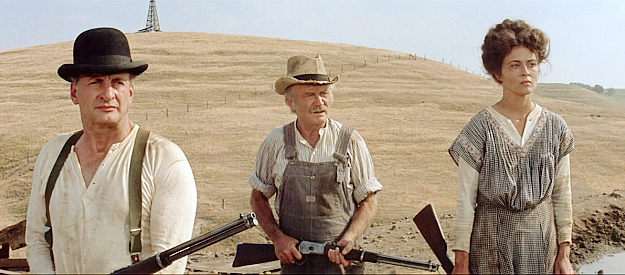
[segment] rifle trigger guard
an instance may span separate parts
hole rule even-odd
[[[297,260],[296,259],[295,264],[302,266],[301,265],[305,264],[307,259],[307,255],[305,254],[303,255],[302,256],[302,260]]]

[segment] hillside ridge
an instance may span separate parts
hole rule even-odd
[[[457,170],[446,151],[462,128],[476,112],[498,101],[501,96],[501,87],[491,80],[469,73],[447,64],[400,52],[341,44],[220,34],[163,32],[156,33],[128,34],[134,60],[148,61],[149,69],[136,79],[131,117],[133,121],[177,143],[187,155],[194,172],[198,189],[198,209],[196,217],[196,233],[207,231],[250,211],[248,178],[253,171],[257,148],[271,130],[294,119],[282,97],[273,91],[273,82],[285,74],[286,59],[293,55],[321,55],[329,71],[341,76],[335,96],[336,103],[330,110],[331,117],[356,129],[365,139],[375,164],[376,176],[385,187],[379,196],[380,210],[370,233],[381,236],[389,242],[375,241],[377,236],[369,235],[368,247],[378,252],[434,260],[422,238],[407,220],[428,203],[433,203],[441,216],[443,228],[450,239],[454,215]],[[0,163],[0,204],[0,229],[25,218],[34,164],[41,146],[56,135],[81,128],[78,111],[69,98],[69,84],[56,75],[59,65],[72,62],[72,41],[55,43],[0,52],[0,119],[3,123],[0,129],[2,157]],[[563,84],[540,84],[534,100],[542,106],[559,114],[567,121],[575,136],[576,148],[571,159],[575,211],[586,213],[604,203],[598,195],[612,192],[625,184],[625,171],[621,168],[625,160],[625,115],[618,103]],[[262,230],[255,228],[216,245],[200,255],[227,258],[236,242],[267,241]],[[391,228],[393,224],[403,229],[402,233]],[[410,248],[400,248],[404,242],[410,242]],[[409,271],[398,269],[401,274]]]

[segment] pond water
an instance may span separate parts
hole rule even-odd
[[[597,274],[601,269],[604,274],[625,274],[625,252],[620,253],[607,255],[597,261],[590,264],[584,266],[579,269],[579,274]]]

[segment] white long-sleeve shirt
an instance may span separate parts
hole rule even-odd
[[[460,250],[469,252],[470,241],[477,198],[478,182],[479,173],[463,159],[459,157],[458,168],[459,178],[457,203],[455,225],[455,236],[453,250]],[[556,174],[553,192],[552,193],[552,200],[554,211],[558,243],[567,242],[571,242],[572,222],[573,224],[572,215],[570,170],[570,157],[568,154],[561,159],[556,168]],[[535,107],[528,116],[522,136],[519,134],[511,120],[499,113],[489,105],[486,109],[493,116],[502,127],[506,135],[510,137],[516,145],[523,146],[527,141],[531,134],[542,111],[542,108],[537,103]]]
[[[46,220],[45,193],[47,179],[60,151],[70,134],[61,135],[53,139],[42,148],[35,166],[26,227],[27,259],[32,273],[109,273],[131,264],[129,248],[129,222],[128,175],[132,150],[138,127],[136,125],[123,141],[112,145],[89,184],[85,183],[78,158],[73,146],[60,173],[50,201],[50,214],[53,238],[54,266],[51,259],[49,246],[44,237],[44,225]],[[141,260],[191,239],[196,209],[197,193],[192,170],[184,154],[176,144],[151,132],[148,141],[142,167],[142,238]],[[162,273],[185,273],[186,257],[175,262]]]

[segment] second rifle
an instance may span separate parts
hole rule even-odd
[[[364,262],[381,263],[430,271],[436,271],[439,265],[429,261],[426,262],[407,258],[386,255],[354,249],[345,255],[345,259]],[[274,250],[274,244],[256,244],[244,243],[237,245],[235,257],[232,266],[236,267],[262,263],[278,260]],[[297,247],[299,252],[303,255],[327,255],[328,251],[338,246],[330,243],[319,243],[307,241],[301,241]]]

